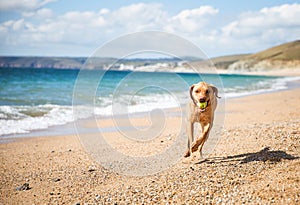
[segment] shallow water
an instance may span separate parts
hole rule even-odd
[[[219,95],[223,98],[236,97],[283,89],[287,88],[287,83],[297,78],[238,75],[197,74],[141,72],[117,71],[108,71],[106,72],[97,70],[85,71],[84,77],[80,75],[80,70],[13,68],[0,68],[0,135],[6,135],[20,133],[28,133],[34,130],[45,129],[51,126],[65,124],[81,118],[91,117],[91,115],[100,116],[108,116],[112,114],[122,114],[146,112],[156,109],[179,107],[188,102],[189,98],[189,86],[200,81],[204,81],[216,85],[219,89]],[[75,116],[73,112],[73,106],[76,106],[76,110],[81,112]],[[84,110],[90,110],[91,105],[94,113],[86,112]],[[86,104],[87,101],[92,102],[92,104]],[[76,101],[73,99],[76,95]]]

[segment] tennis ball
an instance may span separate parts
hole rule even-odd
[[[197,103],[198,107],[201,107],[199,108],[203,109],[207,107],[207,102],[199,102]]]

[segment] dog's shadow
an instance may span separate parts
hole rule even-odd
[[[217,163],[232,162],[236,162],[241,164],[246,163],[257,161],[262,162],[268,162],[266,161],[273,162],[279,162],[284,159],[287,160],[292,160],[299,159],[299,157],[288,154],[284,151],[279,150],[275,151],[270,151],[270,147],[266,147],[260,151],[252,153],[248,153],[231,156],[223,157],[217,157],[209,158],[205,160],[202,160],[196,163],[197,164],[207,163],[210,164]]]

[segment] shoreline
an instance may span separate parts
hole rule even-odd
[[[198,74],[196,73],[205,74],[214,74],[235,75],[241,75],[260,76],[281,77],[300,77],[300,68],[282,69],[271,70],[251,71],[232,70],[224,69],[218,69],[210,67],[208,68],[208,72],[206,68],[200,68],[197,72],[193,72],[183,71],[177,70],[176,72],[170,71],[157,71],[137,70],[108,70],[110,71],[114,71],[119,72],[117,71],[123,72],[121,71],[128,72],[141,72],[150,73],[154,72],[161,73],[166,73],[193,74]],[[211,71],[212,69],[213,71],[212,73]]]
[[[242,71],[236,70],[238,71],[233,71],[221,69],[217,69],[217,73],[220,74],[229,74],[248,75],[268,76],[287,77],[295,77],[300,76],[300,68],[295,68],[297,69],[283,69],[279,70],[261,71]]]
[[[98,164],[90,154],[86,152],[77,136],[73,135],[63,135],[50,137],[44,136],[20,140],[4,144],[0,144],[1,158],[0,172],[1,176],[0,202],[6,204],[49,204],[120,203],[208,203],[217,204],[228,203],[281,204],[294,204],[299,203],[300,199],[299,191],[300,187],[299,181],[300,149],[299,141],[300,137],[300,112],[300,88],[283,91],[230,99],[226,101],[226,111],[224,128],[213,151],[209,153],[207,162],[201,160],[196,152],[191,158],[180,158],[178,162],[161,172],[145,176],[128,176],[116,173]],[[164,133],[146,147],[141,143],[137,145],[128,143],[126,139],[120,140],[118,132],[107,132],[104,136],[114,148],[130,155],[142,154],[146,157],[166,148],[172,143],[178,130],[178,118],[174,116],[169,118]],[[133,121],[136,126],[150,125],[148,119]],[[29,189],[17,192],[16,187],[29,183]],[[114,125],[109,121],[99,123],[104,128]],[[85,122],[86,129],[90,129],[93,125]],[[185,144],[182,151],[183,155],[185,148]]]
[[[54,125],[47,128],[32,130],[27,133],[21,133],[9,134],[0,136],[0,144],[5,143],[13,142],[13,141],[25,139],[34,137],[47,136],[51,137],[59,135],[72,135],[76,134],[75,123],[77,121],[72,121],[65,124],[59,125]],[[299,89],[300,87],[300,72],[298,76],[294,76],[292,80],[285,80],[286,88],[269,90],[263,90],[256,92],[245,93],[245,94],[234,96],[225,97],[220,100],[225,100],[225,101],[233,99],[239,99],[251,96],[262,95],[270,93],[275,93],[282,92],[290,90]],[[132,118],[144,118],[148,116],[150,112],[139,112],[130,114],[135,117]],[[166,108],[162,109],[167,113],[167,116],[171,116],[174,115],[174,110],[179,109],[177,108]],[[98,115],[80,120],[85,120],[89,121],[95,117],[100,119],[110,119],[112,116],[102,116]],[[119,115],[113,117],[116,118],[123,118],[127,116],[117,116]],[[185,108],[186,106],[182,104],[181,108]],[[108,129],[106,132],[104,129],[104,133],[109,131],[112,129]],[[93,130],[89,130],[91,131],[86,132],[93,132]],[[63,132],[60,130],[64,130]],[[176,114],[179,115],[180,113]],[[291,77],[286,77],[289,78]]]
[[[4,135],[0,136],[0,144],[13,142],[19,140],[23,140],[29,138],[33,138],[43,136],[54,137],[52,136],[71,135],[75,135],[76,133],[75,123],[77,120],[76,121],[72,121],[65,124],[51,126],[47,128],[41,129],[32,130],[27,133],[19,133]],[[275,93],[298,89],[300,88],[300,76],[295,76],[293,80],[285,81],[286,85],[286,88],[275,90],[264,90],[256,92],[246,93],[242,95],[225,97],[225,101],[233,99],[239,99],[252,96],[262,95],[270,93]],[[134,116],[133,118],[146,118],[149,114],[149,112],[139,112],[130,114]],[[175,115],[173,111],[179,109],[178,107],[176,108],[163,108],[164,112],[166,112],[168,117]],[[81,120],[91,121],[95,117],[101,119],[110,119],[112,116],[96,116],[82,119]],[[118,115],[113,118],[126,118],[126,115]],[[109,132],[114,127],[110,127],[112,128],[107,130],[103,132]],[[187,106],[182,104],[181,108],[185,108]],[[98,130],[90,130],[86,133],[96,131]],[[180,113],[175,114],[179,116]]]

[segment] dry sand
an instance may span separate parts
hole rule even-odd
[[[132,176],[126,176],[111,172],[95,162],[83,148],[76,136],[43,137],[19,140],[15,142],[0,144],[1,173],[0,194],[0,204],[157,204],[296,204],[300,204],[300,93],[300,89],[291,90],[232,99],[226,101],[225,127],[213,152],[208,156],[208,160],[203,162],[195,155],[187,159],[182,159],[171,168],[156,174],[142,177]],[[140,149],[149,154],[167,148],[172,141],[174,135],[178,132],[176,124],[181,119],[177,117],[171,117],[168,122],[176,126],[167,125],[163,134],[149,145]],[[121,148],[129,154],[135,154],[130,146],[123,146],[126,140],[118,144],[116,140],[112,140],[116,147]],[[107,138],[118,138],[118,132],[106,133]],[[103,126],[112,126],[111,122],[98,122]],[[135,121],[147,126],[147,119]]]

